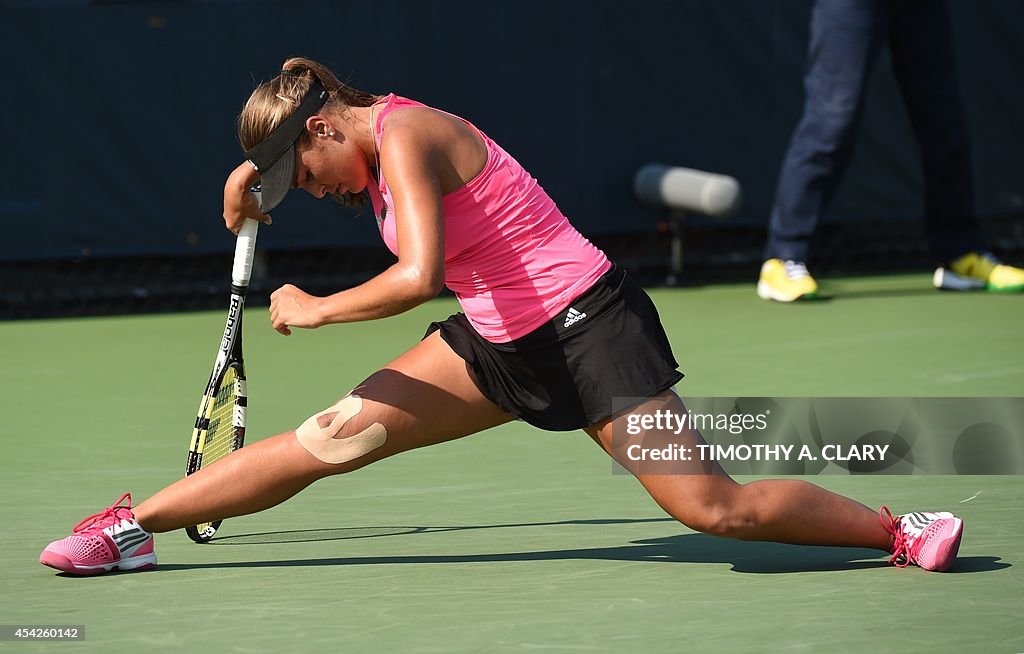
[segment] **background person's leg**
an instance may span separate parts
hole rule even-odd
[[[970,137],[956,72],[953,38],[948,6],[944,0],[906,0],[894,4],[889,42],[894,70],[920,149],[925,188],[924,207],[930,246],[941,264],[968,252],[984,249],[974,207],[974,187],[970,156]]]
[[[804,82],[806,96],[803,114],[793,134],[780,171],[764,257],[806,262],[810,243],[818,223],[840,182],[852,155],[855,135],[861,118],[865,84],[884,38],[888,14],[887,8],[875,0],[819,0],[813,7],[810,26],[810,38]]]

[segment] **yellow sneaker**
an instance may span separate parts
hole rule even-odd
[[[992,292],[1024,292],[1024,269],[1014,267],[1003,264],[993,255],[986,252],[970,252],[955,260],[946,267],[940,267],[934,272],[933,283],[936,288],[944,290],[976,290],[985,289]]]
[[[812,299],[816,297],[818,290],[817,283],[809,273],[804,263],[797,261],[774,259],[768,259],[762,266],[757,287],[757,293],[759,297],[780,302],[792,302],[802,299]]]

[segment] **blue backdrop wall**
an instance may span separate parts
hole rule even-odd
[[[0,163],[0,260],[226,252],[233,241],[220,222],[222,179],[242,159],[234,134],[234,119],[256,82],[272,77],[285,57],[301,54],[325,61],[352,84],[374,92],[397,92],[464,116],[495,138],[534,174],[584,233],[651,230],[658,214],[633,200],[632,173],[645,162],[657,161],[730,173],[743,183],[746,201],[737,221],[765,223],[779,163],[802,102],[801,74],[810,6],[808,0],[524,0],[484,3],[466,0],[369,2],[260,1],[152,2],[0,1],[0,52],[5,63],[0,128],[4,151]],[[1024,4],[1011,0],[952,0],[960,74],[973,134],[979,212],[986,215],[1024,212]],[[921,183],[916,148],[886,59],[873,75],[865,125],[850,173],[830,215],[831,219],[883,218],[910,220],[919,217]],[[274,226],[260,235],[267,248],[371,244],[377,239],[373,220],[294,193],[276,210]]]

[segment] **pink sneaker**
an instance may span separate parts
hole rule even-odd
[[[963,521],[949,512],[918,512],[910,513],[893,518],[888,508],[883,506],[878,513],[883,525],[894,537],[894,541],[889,562],[899,567],[905,567],[913,563],[926,570],[937,571],[946,571],[954,564],[960,544],[963,530]]]
[[[157,561],[154,551],[153,535],[145,531],[135,520],[131,508],[131,495],[127,492],[112,506],[79,522],[74,528],[71,536],[49,544],[40,555],[40,563],[72,575],[97,575],[116,569],[124,571],[133,570],[147,570],[156,567]],[[120,506],[125,499],[129,500],[127,506]]]

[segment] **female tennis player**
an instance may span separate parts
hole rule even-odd
[[[698,431],[649,430],[630,435],[628,416],[687,411],[672,387],[682,378],[656,310],[646,293],[572,226],[539,184],[502,148],[466,120],[393,94],[378,97],[346,86],[320,63],[295,57],[285,62],[281,74],[254,90],[240,116],[237,130],[247,158],[226,180],[223,218],[235,232],[247,217],[265,221],[290,188],[301,188],[319,199],[329,195],[347,202],[368,196],[385,245],[398,257],[397,263],[362,285],[320,298],[287,284],[271,295],[270,322],[279,333],[400,314],[432,298],[446,285],[457,297],[463,311],[429,326],[425,337],[332,406],[311,416],[295,429],[251,444],[180,480],[133,508],[127,493],[115,505],[80,522],[70,537],[52,543],[41,553],[41,563],[78,576],[155,567],[153,534],[254,512],[277,505],[323,477],[348,472],[402,452],[466,436],[518,418],[545,430],[581,430],[635,475],[661,508],[690,528],[723,537],[802,544],[868,547],[890,552],[892,563],[945,571],[954,563],[963,522],[949,513],[911,513],[896,518],[800,480],[761,480],[739,485],[714,462],[633,461],[629,447],[695,446],[705,442]],[[624,411],[613,413],[613,398],[643,398]],[[263,206],[248,189],[260,182]]]

